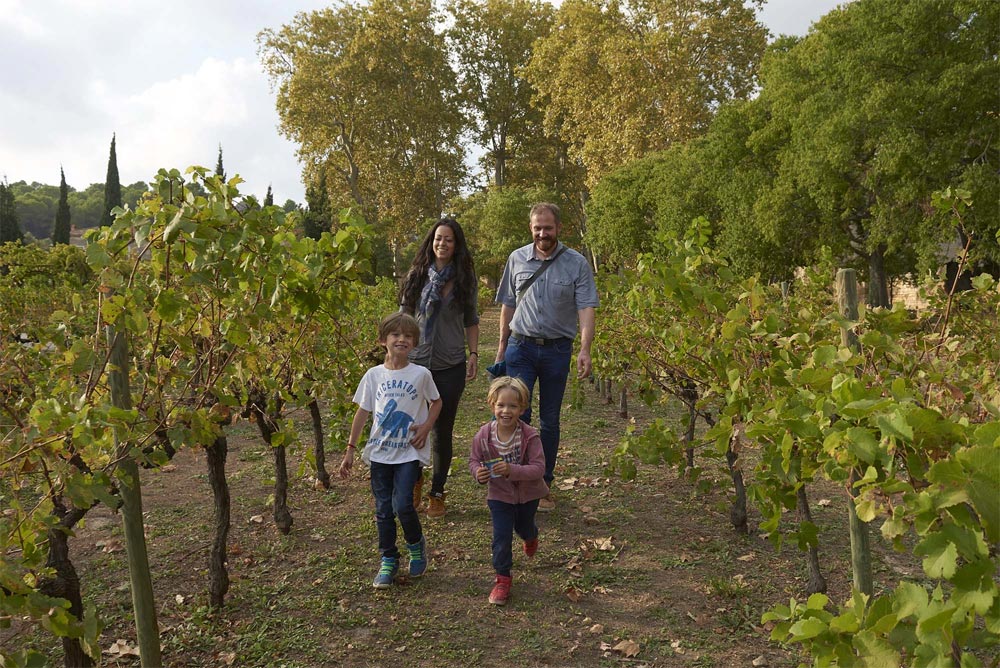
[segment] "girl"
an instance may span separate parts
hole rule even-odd
[[[427,514],[431,519],[445,515],[445,486],[453,455],[453,431],[458,405],[466,383],[476,377],[478,365],[479,320],[477,304],[477,283],[472,258],[461,226],[454,219],[442,218],[432,226],[419,247],[399,294],[401,310],[415,317],[420,325],[420,342],[410,354],[410,361],[430,370],[443,402],[441,413],[432,431],[433,469]],[[414,505],[421,509],[422,475],[415,489]],[[466,344],[469,351],[466,359]]]
[[[530,558],[537,552],[539,531],[534,521],[540,499],[548,494],[548,487],[544,480],[545,460],[538,431],[519,419],[529,402],[529,391],[520,379],[505,376],[495,379],[489,389],[488,400],[496,419],[483,425],[474,438],[469,461],[472,474],[479,483],[489,485],[487,500],[493,526],[492,561],[497,578],[489,597],[489,603],[503,606],[508,600],[512,581],[511,572],[513,531],[522,537],[524,554]]]

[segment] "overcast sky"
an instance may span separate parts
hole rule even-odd
[[[277,28],[298,13],[331,5],[327,0],[173,0],[169,2],[141,0],[0,0],[0,171],[9,180],[58,184],[60,164],[65,168],[67,182],[77,190],[105,179],[111,133],[117,134],[116,150],[121,183],[149,181],[160,167],[184,169],[194,163],[214,168],[220,142],[228,175],[242,175],[241,191],[262,197],[271,183],[277,203],[304,198],[294,145],[278,134],[274,98],[258,60],[255,36],[263,28]],[[768,0],[761,17],[773,34],[805,34],[811,24],[842,0]]]

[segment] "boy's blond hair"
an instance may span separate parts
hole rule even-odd
[[[488,392],[487,401],[490,406],[494,406],[497,402],[499,393],[503,390],[508,389],[512,390],[517,394],[520,406],[526,409],[529,404],[530,398],[530,394],[527,387],[521,379],[509,376],[502,376],[495,379],[491,384]]]
[[[408,314],[403,312],[395,312],[383,319],[379,325],[378,334],[378,339],[380,343],[384,343],[392,333],[399,332],[405,335],[410,335],[414,341],[414,345],[418,344],[420,340],[420,328],[418,323],[415,318]]]

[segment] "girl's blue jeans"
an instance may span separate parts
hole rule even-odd
[[[384,557],[399,558],[400,554],[396,544],[397,539],[396,518],[398,517],[406,542],[413,545],[422,539],[422,530],[417,513],[413,505],[413,490],[417,479],[422,473],[422,466],[418,460],[396,464],[371,462],[371,487],[375,500],[375,514],[380,555]]]
[[[535,522],[535,517],[539,502],[538,499],[521,504],[511,504],[495,500],[487,500],[491,515],[493,528],[492,553],[492,562],[496,574],[510,577],[513,560],[513,535],[515,531],[521,539],[526,541],[537,538],[539,532]]]

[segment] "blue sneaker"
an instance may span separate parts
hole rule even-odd
[[[409,553],[409,573],[410,577],[414,578],[422,576],[426,570],[429,562],[429,555],[426,548],[426,538],[422,536],[419,542],[406,545]]]
[[[390,587],[399,569],[399,562],[398,558],[382,557],[380,569],[373,582],[373,587],[379,589],[386,589]]]

